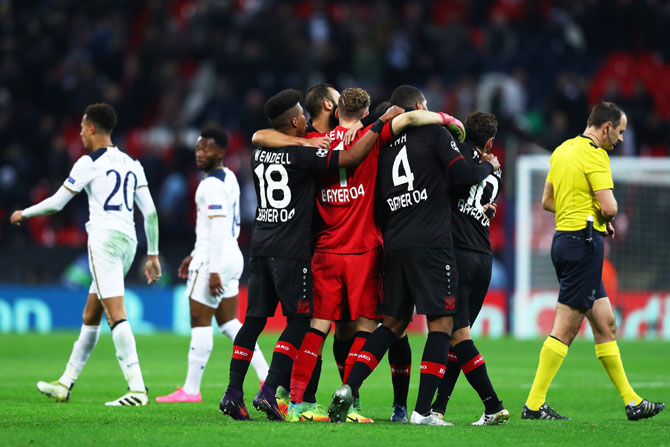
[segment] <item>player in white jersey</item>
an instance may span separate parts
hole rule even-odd
[[[83,322],[79,338],[75,343],[64,373],[56,382],[38,382],[37,387],[43,393],[59,402],[68,402],[72,388],[98,340],[103,310],[111,330],[117,358],[128,385],[129,392],[117,399],[105,404],[111,406],[144,406],[149,402],[138,359],[135,342],[124,306],[124,277],[133,262],[137,244],[133,214],[134,203],[143,214],[148,246],[145,274],[149,285],[161,277],[161,269],[158,257],[158,221],[156,211],[141,164],[112,145],[111,133],[117,121],[115,110],[107,104],[100,103],[87,106],[81,122],[81,136],[83,144],[91,153],[82,157],[76,162],[64,184],[54,195],[27,209],[15,211],[11,217],[11,223],[17,225],[27,218],[57,213],[78,193],[85,189],[88,196],[89,208],[89,219],[87,223],[89,266],[93,279],[83,314]]]
[[[242,325],[236,317],[239,280],[243,270],[243,257],[237,242],[240,225],[240,215],[239,206],[240,190],[235,174],[223,164],[228,138],[224,132],[212,127],[202,131],[195,150],[197,167],[206,173],[196,190],[195,199],[197,209],[195,246],[191,254],[182,261],[179,270],[179,277],[188,278],[186,294],[189,299],[192,333],[188,358],[187,376],[183,388],[179,387],[173,393],[155,398],[157,402],[173,403],[180,402],[201,402],[200,386],[204,370],[213,346],[212,316],[216,318],[218,328],[233,341]],[[264,382],[269,368],[257,343],[250,362],[256,370],[260,383]]]

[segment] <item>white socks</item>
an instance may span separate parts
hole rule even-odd
[[[75,381],[81,372],[98,340],[100,332],[100,326],[92,326],[82,325],[79,337],[74,343],[71,355],[66,367],[65,371],[58,381],[69,389]]]
[[[127,383],[130,391],[134,391],[145,392],[145,387],[140,367],[137,353],[135,340],[128,321],[123,321],[115,326],[112,331],[112,336],[116,352],[116,356]]]
[[[260,382],[265,382],[269,371],[269,367],[258,344],[256,343],[251,361],[251,364],[255,369]],[[235,318],[219,326],[220,331],[229,338],[234,341],[237,334],[242,326],[242,323],[236,318]]]
[[[205,367],[210,356],[213,346],[213,330],[211,326],[206,327],[195,327],[191,329],[191,341],[188,356],[188,367],[186,380],[183,388],[186,393],[191,394],[196,394],[200,392],[200,386]]]

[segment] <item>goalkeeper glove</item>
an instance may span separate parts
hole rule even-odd
[[[442,112],[440,112],[442,119],[443,124],[451,134],[456,140],[462,143],[465,139],[466,133],[464,126],[462,122],[456,118],[452,116]]]

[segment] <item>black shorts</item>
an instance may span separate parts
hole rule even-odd
[[[556,231],[552,242],[551,253],[552,262],[554,266],[559,284],[559,291],[558,302],[577,309],[590,309],[596,299],[607,297],[602,280],[602,272],[604,257],[604,243],[602,234],[594,231],[591,242],[586,241],[585,230],[580,231]]]
[[[472,326],[482,307],[487,293],[491,278],[492,266],[492,254],[457,248],[455,248],[455,255],[458,271],[457,313],[454,317],[454,330]]]
[[[248,291],[247,309],[246,316],[265,318],[274,315],[279,302],[281,302],[283,315],[288,317],[297,316],[311,317],[313,301],[312,295],[313,289],[311,266],[310,260],[299,260],[284,258],[258,256],[250,258],[250,271]]]
[[[412,315],[415,305],[417,314],[433,316],[445,316],[454,315],[456,311],[456,292],[458,285],[458,274],[452,249],[439,249],[418,248],[399,250],[385,254],[383,284],[383,314],[398,318],[404,318]]]

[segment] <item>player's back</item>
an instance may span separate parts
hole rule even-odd
[[[240,230],[240,218],[239,201],[240,193],[238,181],[234,173],[226,167],[220,167],[207,174],[201,181],[195,193],[195,199],[197,211],[196,218],[196,241],[193,253],[194,262],[208,260],[210,251],[210,243],[216,243],[223,251],[240,250],[237,241]],[[211,241],[211,234],[212,218],[221,217],[225,218],[225,223],[228,227],[221,240]]]
[[[134,210],[135,192],[139,188],[148,186],[144,171],[140,163],[114,146],[100,148],[82,157],[75,163],[70,176],[64,183],[65,187],[75,192],[80,192],[83,188],[88,195],[89,209],[89,220],[85,226],[89,233],[102,230],[112,230],[119,231],[136,240],[134,220]]]
[[[381,234],[374,220],[374,191],[377,173],[378,146],[376,146],[357,167],[345,168],[323,172],[317,179],[316,203],[321,222],[317,236],[315,250],[321,252],[344,253],[361,253],[381,246]],[[331,138],[331,150],[348,150],[368,129],[360,129],[351,145],[344,145],[343,138],[348,129],[338,126],[326,135]]]
[[[484,205],[495,201],[502,187],[502,170],[498,169],[479,183],[471,186],[460,186],[453,188],[452,193],[453,210],[452,215],[454,246],[461,248],[483,252],[490,253],[489,229],[490,221],[484,214]],[[472,145],[465,143],[458,144],[461,153],[468,162],[474,164],[481,164],[481,155]]]
[[[447,171],[449,163],[459,157],[454,140],[442,126],[428,125],[423,127],[410,128],[395,137],[388,147],[381,149],[379,155],[378,180],[379,195],[378,216],[383,235],[385,250],[390,251],[407,248],[436,247],[449,247],[453,245],[450,226],[451,202],[448,192],[449,182]]]
[[[312,222],[314,203],[315,181],[315,172],[338,166],[339,156],[336,152],[312,147],[287,146],[279,148],[256,148],[252,154],[251,165],[258,204],[253,229],[251,249],[252,256],[268,256],[298,259],[309,259],[312,251]]]

